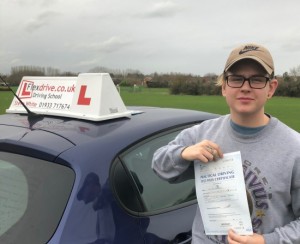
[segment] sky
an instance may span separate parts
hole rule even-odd
[[[300,66],[300,1],[296,0],[79,0],[0,0],[0,73],[9,75],[12,67],[27,65],[43,67],[52,67],[61,71],[80,72],[87,72],[93,68],[100,66],[112,69],[123,70],[131,69],[138,70],[145,75],[153,73],[181,73],[198,75],[202,76],[209,73],[221,74],[230,51],[236,46],[245,43],[259,43],[268,48],[273,56],[276,76]]]

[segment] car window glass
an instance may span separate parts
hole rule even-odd
[[[176,137],[180,130],[177,130],[162,134],[147,140],[132,148],[121,156],[121,160],[127,169],[130,176],[135,185],[141,201],[144,207],[144,212],[150,212],[164,209],[196,199],[194,179],[192,179],[179,183],[173,184],[159,178],[154,172],[151,167],[152,157],[155,150],[164,145]]]
[[[13,226],[23,215],[27,207],[28,200],[28,183],[24,174],[19,168],[12,164],[6,161],[0,160],[0,177],[1,181],[0,186],[0,200],[1,198],[0,207],[0,236]]]
[[[23,244],[42,243],[47,243],[51,238],[59,223],[71,192],[75,176],[73,170],[65,166],[30,157],[4,152],[0,152],[0,223],[0,243],[20,243],[21,239]]]

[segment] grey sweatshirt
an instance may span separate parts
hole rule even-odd
[[[244,177],[247,191],[251,197],[253,208],[251,216],[254,233],[263,234],[266,244],[284,244],[289,243],[296,244],[300,244],[300,134],[273,117],[265,128],[254,134],[248,135],[241,134],[235,131],[230,124],[230,116],[226,115],[219,118],[207,121],[184,130],[172,141],[167,145],[157,150],[154,155],[152,167],[159,176],[167,180],[173,180],[187,170],[193,170],[193,167],[189,167],[191,163],[182,159],[181,152],[185,146],[193,145],[205,139],[210,140],[218,144],[224,153],[240,151],[242,157],[244,173]],[[200,212],[198,207],[193,225],[193,244],[201,244],[226,243],[226,236],[205,236],[204,229]]]

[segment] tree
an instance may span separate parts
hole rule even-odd
[[[8,82],[12,85],[19,85],[24,75],[25,76],[45,76],[45,68],[36,66],[17,66],[11,68],[11,74],[8,78]]]
[[[284,82],[287,82],[291,81],[291,77],[289,76],[288,72],[286,72],[283,74],[283,78]]]
[[[294,79],[295,81],[297,78],[297,76],[300,76],[300,65],[296,66],[298,67],[291,68],[289,73]]]

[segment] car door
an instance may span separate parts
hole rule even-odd
[[[184,127],[180,127],[162,132],[143,140],[122,153],[112,166],[112,181],[118,201],[129,214],[140,217],[140,224],[141,232],[144,236],[145,243],[190,243],[192,225],[197,205],[194,178],[192,177],[185,181],[176,184],[168,182],[158,177],[151,168],[152,157],[155,150],[171,141]]]

